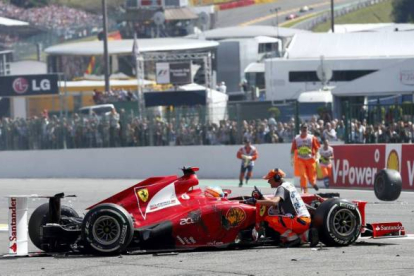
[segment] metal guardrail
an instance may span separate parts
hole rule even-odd
[[[335,18],[339,17],[358,10],[377,4],[391,0],[360,0],[359,2],[339,6],[335,8],[334,13]],[[331,20],[331,11],[326,11],[316,17],[311,18],[298,23],[292,26],[292,28],[307,30],[313,30],[317,25],[322,24]]]

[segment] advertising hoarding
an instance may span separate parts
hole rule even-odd
[[[187,84],[192,83],[191,64],[190,62],[182,62],[170,63],[160,62],[156,64],[156,80],[158,84],[171,84],[176,85]]]
[[[0,97],[22,97],[29,96],[48,95],[59,94],[58,83],[58,74],[42,74],[40,75],[36,75],[4,76],[0,77]]]
[[[373,188],[374,184],[375,174],[385,168],[396,170],[400,172],[402,180],[402,186],[403,190],[414,190],[414,145],[410,144],[378,144],[374,145],[334,145],[334,156],[331,179],[331,186],[341,188]]]

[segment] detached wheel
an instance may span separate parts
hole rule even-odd
[[[388,201],[393,201],[399,198],[402,188],[402,181],[400,173],[398,171],[390,169],[384,169],[376,174],[374,182],[374,191],[376,196],[379,200]]]
[[[32,214],[30,218],[28,226],[28,230],[29,236],[33,244],[38,248],[48,252],[46,248],[50,248],[48,247],[42,248],[43,241],[41,237],[41,227],[47,224],[49,217],[49,203],[46,203],[39,206]],[[61,207],[61,215],[63,216],[70,217],[79,218],[78,214],[73,208],[63,205]],[[62,248],[62,251],[64,251],[68,248]]]
[[[82,237],[86,242],[87,246],[97,253],[104,254],[114,254],[123,252],[130,243],[133,237],[133,223],[131,215],[121,206],[114,204],[103,204],[95,207],[88,212],[85,217],[82,226]]]
[[[334,199],[330,199],[322,203],[316,210],[314,217],[314,226],[318,229],[320,241],[329,246],[347,246],[355,242],[358,238],[360,234],[361,224],[361,215],[356,205],[348,201],[336,198]]]

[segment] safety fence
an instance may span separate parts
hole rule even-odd
[[[338,6],[334,10],[334,17],[336,18],[358,10],[390,0],[360,0],[359,2]],[[316,16],[306,20],[300,22],[294,25],[293,28],[307,30],[313,30],[317,26],[331,20],[331,11],[326,11]]]
[[[232,145],[241,144],[244,138],[249,138],[255,144],[288,142],[293,138],[295,124],[290,120],[282,130],[277,128],[275,119],[268,119],[273,115],[266,112],[260,114],[246,113],[247,107],[223,106],[217,105],[206,108],[205,106],[161,107],[147,108],[144,116],[136,111],[137,103],[133,102],[128,105],[115,103],[117,113],[95,114],[69,113],[45,113],[26,119],[17,119],[3,118],[0,123],[0,150],[30,150],[45,149],[125,147],[199,145]]]
[[[381,103],[378,99],[377,103],[363,104],[343,102],[341,107],[344,119],[345,133],[344,141],[348,143],[410,143],[414,142],[414,129],[413,125],[414,117],[414,103],[411,101],[406,101],[399,103],[389,104]]]
[[[340,140],[352,144],[399,143],[414,143],[414,105],[411,101],[398,104],[361,104],[344,102],[341,107],[335,107],[340,111],[338,119],[333,117],[329,106],[312,106],[313,109],[304,108],[296,102],[276,104],[269,102],[241,102],[237,103],[213,102],[208,105],[153,107],[147,107],[145,112],[138,112],[138,102],[134,101],[113,102],[116,112],[94,114],[62,111],[58,112],[47,112],[25,119],[12,119],[4,117],[0,122],[0,150],[26,150],[76,148],[135,147],[150,146],[209,145],[240,145],[246,137],[255,144],[278,143],[289,143],[298,132],[300,123],[307,122],[312,133],[321,139],[326,138],[335,141]]]

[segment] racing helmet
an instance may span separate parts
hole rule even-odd
[[[225,194],[221,188],[217,186],[212,187],[208,186],[205,190],[205,192],[204,192],[206,196],[211,197],[219,198],[223,198]]]
[[[283,172],[284,171],[278,168],[276,168],[274,169],[269,171],[267,175],[262,178],[268,180],[272,178],[277,182],[278,182],[287,175]]]

